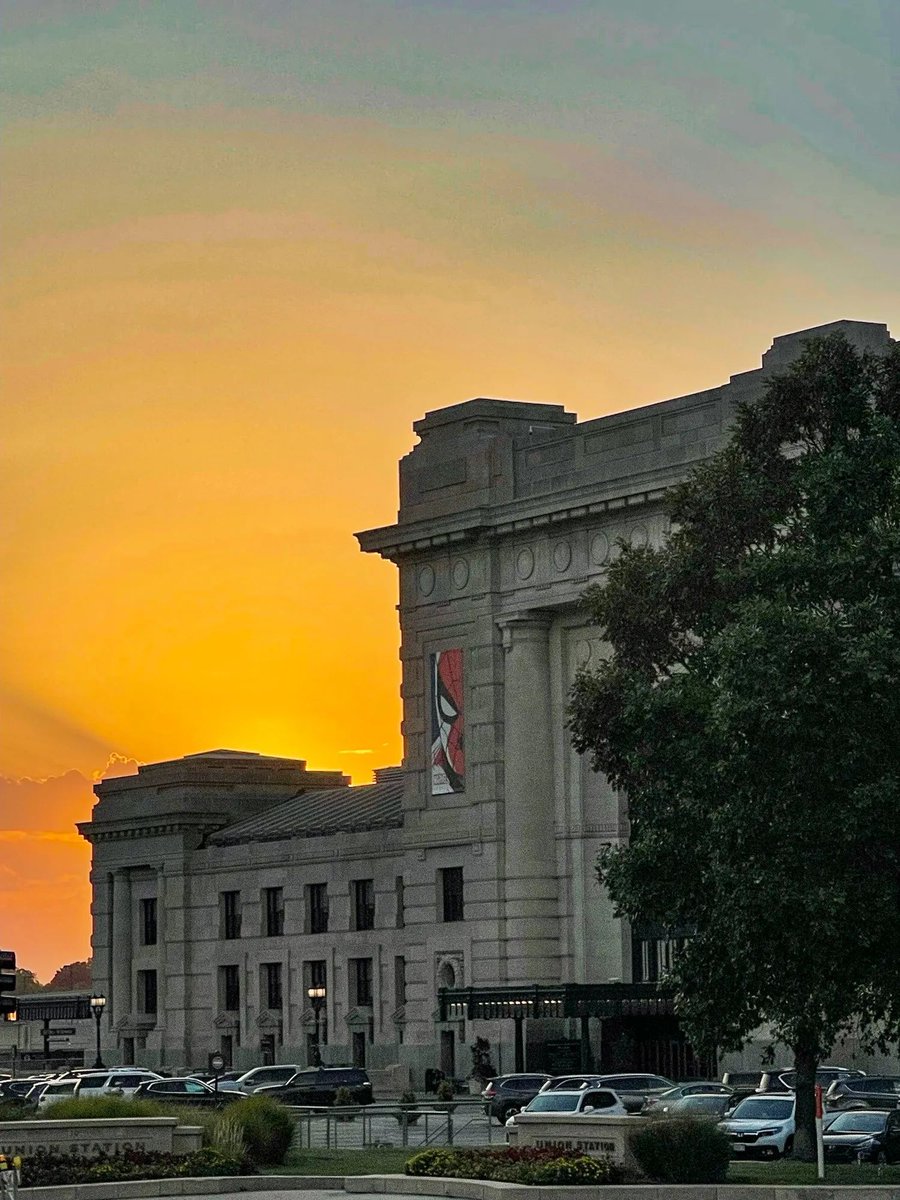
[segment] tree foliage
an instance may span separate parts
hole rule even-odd
[[[757,403],[738,408],[731,443],[670,493],[671,535],[661,549],[622,547],[605,584],[587,593],[591,616],[611,645],[611,657],[597,671],[579,673],[569,700],[574,746],[629,796],[629,845],[605,848],[598,868],[621,914],[694,930],[673,971],[680,1013],[691,1037],[701,1046],[735,1049],[764,1021],[776,1039],[794,1048],[798,1070],[798,1120],[809,1132],[815,1065],[839,1037],[851,1031],[883,1046],[900,1028],[900,354],[896,345],[883,358],[858,354],[841,335],[807,342],[803,354]]]
[[[91,960],[68,963],[60,967],[46,986],[48,990],[83,990],[91,988]]]

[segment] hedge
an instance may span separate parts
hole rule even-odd
[[[33,1153],[23,1157],[22,1170],[22,1187],[31,1187],[98,1182],[115,1182],[127,1180],[209,1176],[233,1176],[252,1172],[245,1164],[209,1148],[205,1148],[186,1155],[176,1155],[168,1153],[130,1151],[117,1155],[102,1155],[89,1159],[75,1156],[44,1153]]]
[[[413,1156],[406,1162],[406,1174],[416,1176],[466,1178],[536,1185],[600,1185],[622,1182],[623,1171],[607,1158],[593,1158],[579,1154],[577,1150],[550,1148],[524,1147],[500,1149],[429,1149]]]
[[[731,1151],[729,1137],[709,1121],[689,1118],[650,1119],[630,1136],[629,1143],[636,1162],[645,1175],[656,1182],[686,1184],[718,1183],[726,1179]]]

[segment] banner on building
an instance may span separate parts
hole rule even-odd
[[[464,792],[465,770],[463,728],[463,650],[456,648],[430,654],[431,698],[431,795],[460,793]]]

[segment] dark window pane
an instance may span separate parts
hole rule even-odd
[[[464,920],[463,905],[463,872],[462,867],[445,868],[440,872],[441,878],[442,904],[442,918],[444,922],[455,922]]]
[[[225,891],[220,894],[220,935],[227,940],[235,940],[241,937],[241,916],[240,891]]]
[[[240,988],[239,967],[235,965],[226,965],[219,968],[220,980],[220,1000],[223,1010],[227,1012],[234,1012],[240,1009]]]
[[[274,1010],[280,1010],[283,1004],[282,985],[282,963],[262,963],[264,991],[264,1000],[267,1008]]]
[[[352,881],[352,928],[357,931],[373,929],[375,916],[374,893],[374,881],[370,879]]]
[[[263,931],[265,936],[282,936],[284,931],[284,920],[283,889],[279,887],[263,888],[264,914],[264,922]]]
[[[157,1014],[157,974],[155,970],[142,970],[137,973],[138,979],[138,993],[140,1010],[143,1014],[152,1015]]]
[[[306,885],[306,932],[313,934],[324,933],[328,931],[328,902],[327,885],[323,883]]]
[[[144,945],[157,945],[157,898],[143,898],[140,902],[141,942]]]
[[[395,998],[395,1004],[398,1008],[406,1004],[406,965],[404,956],[396,956],[394,962]]]
[[[355,1006],[371,1006],[373,1002],[372,967],[372,958],[361,958],[349,960],[351,982],[353,986],[352,1001]]]

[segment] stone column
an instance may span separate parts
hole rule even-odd
[[[113,874],[113,930],[112,951],[113,955],[112,978],[113,987],[112,1008],[112,1020],[114,1024],[132,1013],[132,931],[133,921],[130,878],[126,869],[118,869]]]
[[[534,613],[501,620],[504,651],[504,798],[506,958],[508,984],[559,983],[559,932],[554,815],[554,784],[548,637],[551,616]]]
[[[164,865],[160,864],[157,868],[157,1017],[156,1023],[159,1036],[159,1044],[160,1066],[166,1065],[166,1058],[167,1000],[167,978],[168,974],[167,955],[167,902],[166,881]]]

